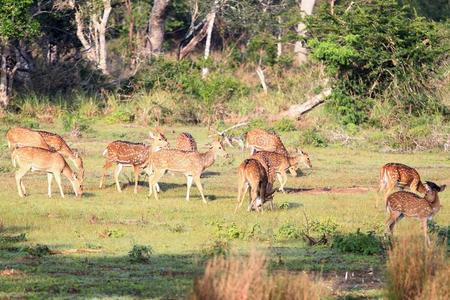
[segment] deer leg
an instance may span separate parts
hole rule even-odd
[[[103,167],[103,172],[99,186],[100,190],[103,186],[104,179],[109,168],[111,168],[113,164],[111,161],[107,160],[106,161]]]
[[[390,215],[385,224],[386,228],[385,227],[385,232],[391,235],[393,234],[394,227],[401,215],[401,212],[397,212],[393,211],[394,212],[390,212]]]
[[[149,176],[149,188],[153,190],[153,192],[150,192],[150,196],[153,193],[155,197],[156,200],[158,200],[158,195],[156,186],[158,186],[158,182],[160,179],[164,174],[166,170],[162,169],[164,170],[154,170],[154,172],[153,174]]]
[[[428,234],[428,229],[427,218],[424,218],[420,221],[422,222],[422,226],[425,239],[426,246],[430,246],[431,242],[429,237]]]
[[[239,178],[238,183],[238,192],[237,201],[237,205],[235,209],[235,213],[237,210],[237,209],[241,207],[245,196],[246,191],[248,187],[248,186],[245,181],[245,178]]]
[[[203,189],[200,178],[199,174],[198,176],[193,176],[193,179],[201,195],[202,199],[202,201],[206,204],[207,202],[204,196]]]
[[[134,192],[136,195],[138,187],[138,183],[140,172],[140,167],[138,166],[133,165],[134,177],[135,177],[134,181],[135,181]]]
[[[189,201],[190,190],[192,185],[193,179],[192,175],[188,175],[186,176],[187,182],[187,188],[186,201]]]
[[[18,190],[19,195],[20,197],[24,197],[24,193],[25,191],[23,189],[22,177],[28,172],[28,169],[18,169],[16,172],[15,177]]]
[[[47,173],[48,183],[48,197],[50,197],[51,199],[52,195],[52,190],[51,186],[52,184],[53,174],[51,173]]]
[[[26,190],[22,179],[20,182],[20,184],[24,195],[27,196],[28,194]]]
[[[114,177],[116,185],[116,189],[117,187],[118,192],[122,192],[119,181],[119,178],[118,180],[121,170],[122,172],[123,165],[119,163],[114,171]]]
[[[250,200],[251,198],[250,204],[248,208],[248,211],[251,211],[252,207],[253,208],[257,201],[257,198],[259,198],[258,191],[257,192],[257,187],[250,187]],[[258,207],[256,207],[255,210],[258,210]],[[261,200],[262,202],[262,199]]]
[[[64,195],[63,189],[61,183],[61,175],[57,173],[54,173],[55,181],[56,181],[62,198],[66,197]]]

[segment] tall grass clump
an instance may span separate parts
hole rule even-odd
[[[204,275],[195,281],[193,292],[191,299],[241,300],[246,299],[309,299],[307,300],[321,299],[326,293],[321,285],[311,280],[307,274],[295,275],[286,272],[282,272],[274,275],[268,273],[268,264],[267,257],[263,254],[253,251],[248,257],[234,256],[227,257],[219,256],[208,261]]]
[[[450,266],[446,263],[445,248],[435,242],[430,246],[425,246],[421,237],[415,237],[407,236],[394,243],[393,248],[388,252],[389,257],[387,263],[387,295],[389,299],[450,299]]]

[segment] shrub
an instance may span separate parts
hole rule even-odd
[[[208,257],[213,256],[227,256],[230,250],[230,246],[227,240],[223,239],[218,239],[208,243],[201,251],[203,255]]]
[[[315,129],[308,128],[301,134],[300,143],[304,145],[312,145],[316,147],[327,147],[328,145],[327,140]]]
[[[282,132],[288,132],[295,131],[296,129],[294,122],[290,119],[284,118],[275,123],[274,125],[274,129],[277,131]]]
[[[319,233],[319,234],[329,236],[335,234],[338,228],[338,224],[331,219],[329,218],[323,221],[315,220],[311,220],[311,228],[310,226],[311,231]]]
[[[417,116],[429,113],[440,113],[442,106],[438,101],[437,84],[434,79],[447,52],[445,29],[441,34],[435,23],[420,16],[404,1],[388,0],[372,0],[368,2],[362,1],[354,2],[350,10],[346,10],[350,1],[342,1],[331,10],[328,3],[323,5],[307,20],[308,31],[311,35],[308,42],[313,57],[324,63],[329,74],[334,78],[332,93],[326,105],[342,124],[360,124],[368,121],[369,114],[376,102],[389,102],[395,107],[395,111]]]
[[[128,256],[130,260],[130,261],[135,262],[142,263],[142,262],[146,263],[149,262],[151,257],[153,253],[153,251],[152,247],[148,246],[140,245],[134,245],[132,249],[129,251]]]
[[[38,244],[35,246],[26,248],[26,251],[29,255],[37,257],[42,257],[51,254],[51,252],[48,246],[46,245]]]
[[[358,229],[356,233],[345,234],[336,234],[333,238],[332,248],[335,248],[341,252],[355,253],[357,254],[370,255],[381,254],[383,250],[383,246],[381,241],[379,237],[375,236],[374,232],[362,233]]]
[[[388,253],[387,270],[387,292],[389,299],[449,299],[450,295],[450,266],[447,264],[445,256],[445,248],[434,243],[430,246],[425,245],[422,237],[405,236],[399,239]]]
[[[90,127],[90,120],[78,114],[70,113],[64,113],[66,114],[62,115],[61,120],[63,128],[66,132],[69,131],[76,129],[82,132],[86,132],[89,131]]]
[[[208,261],[203,276],[195,280],[192,296],[191,298],[200,300],[213,299],[219,300],[224,299],[230,300],[251,299],[300,299],[307,300],[322,299],[326,294],[325,290],[322,284],[312,281],[308,275],[304,273],[295,276],[291,273],[285,272],[275,275],[269,275],[267,271],[267,259],[265,255],[253,251],[248,257],[241,257],[237,256],[227,257],[216,257]]]
[[[275,234],[275,239],[279,241],[282,241],[295,240],[300,238],[300,230],[295,225],[288,223],[287,223],[280,226]]]

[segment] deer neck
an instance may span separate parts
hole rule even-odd
[[[66,163],[62,171],[62,174],[66,177],[67,177],[70,182],[74,181],[73,180],[73,177],[74,173],[68,165],[67,163]]]
[[[417,186],[417,190],[419,193],[426,194],[427,190],[421,181],[420,180]]]
[[[214,164],[216,158],[216,154],[214,149],[210,149],[210,150],[204,153],[201,153],[201,158],[203,169],[205,169],[209,167]]]

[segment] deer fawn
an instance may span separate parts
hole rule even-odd
[[[426,190],[425,186],[422,184],[419,173],[413,168],[403,164],[397,163],[388,163],[383,166],[380,170],[379,192],[385,191],[384,196],[388,195],[393,189],[397,186],[403,189],[407,186],[409,186],[412,192],[418,192],[424,194]],[[376,205],[378,208],[378,197]]]
[[[271,184],[269,182],[268,175],[266,170],[259,160],[252,158],[243,161],[239,167],[238,174],[238,190],[237,205],[235,211],[236,212],[239,207],[241,207],[247,191],[250,188],[250,199],[248,209],[248,211],[255,210],[260,210],[265,202],[270,202],[271,209],[273,209],[273,197],[274,191]]]
[[[47,172],[48,182],[48,195],[50,198],[52,194],[51,187],[52,179],[54,175],[62,197],[64,198],[64,194],[61,183],[61,174],[67,177],[71,183],[76,196],[82,196],[82,191],[81,182],[77,177],[77,176],[71,169],[62,155],[57,152],[50,151],[45,149],[34,147],[21,147],[15,149],[12,153],[12,162],[14,166],[19,168],[16,172],[15,177],[19,195],[21,197],[27,194],[21,178],[30,170],[34,171],[37,170]]]
[[[146,171],[149,176],[149,195],[154,194],[156,199],[158,199],[155,186],[166,171],[181,173],[186,176],[187,182],[187,189],[186,200],[189,201],[191,187],[193,182],[195,183],[201,195],[203,202],[207,203],[203,193],[203,188],[200,179],[200,177],[204,170],[211,166],[215,161],[217,157],[228,157],[227,151],[225,151],[221,142],[217,141],[212,143],[209,151],[203,153],[195,152],[189,152],[173,149],[166,149],[150,154],[149,161]]]
[[[103,188],[104,179],[109,168],[113,167],[113,163],[118,165],[114,171],[114,176],[116,187],[119,192],[122,192],[118,178],[123,168],[129,166],[133,167],[134,175],[134,193],[137,193],[138,181],[141,170],[146,166],[150,154],[168,146],[168,143],[166,138],[159,130],[157,134],[149,133],[152,142],[151,146],[141,143],[135,143],[124,141],[115,141],[110,143],[102,154],[107,158],[103,167],[103,174],[98,188]]]
[[[250,155],[257,151],[263,151],[276,152],[281,154],[288,155],[288,152],[281,140],[279,136],[275,134],[262,129],[255,128],[246,133],[245,138],[246,147],[251,149]]]
[[[287,181],[287,175],[286,171],[289,171],[294,178],[297,174],[296,171],[297,171],[299,162],[304,163],[308,168],[312,167],[308,154],[302,151],[298,155],[294,156],[288,156],[274,152],[260,151],[252,155],[251,158],[256,159],[264,166],[269,166],[275,173],[280,184],[279,190],[284,193],[284,187]],[[273,181],[273,174],[270,174],[271,177],[270,180]]]
[[[193,151],[197,151],[197,144],[195,140],[191,134],[189,133],[184,132],[177,136],[176,147],[177,150],[188,151],[192,152]]]
[[[396,192],[388,196],[386,202],[386,208],[389,213],[389,217],[386,222],[386,232],[393,233],[394,225],[404,216],[409,217],[413,217],[421,221],[426,242],[429,244],[430,240],[428,236],[427,220],[429,219],[440,210],[441,204],[437,193],[444,191],[446,187],[445,185],[439,186],[432,182],[427,182],[424,186],[425,190],[425,194],[423,198],[412,192],[400,191]]]
[[[12,128],[7,132],[8,147],[13,148],[26,146],[35,147],[56,151],[68,159],[72,161],[78,170],[78,177],[82,182],[84,178],[84,168],[82,159],[78,153],[70,148],[62,137],[56,134],[45,131],[37,131],[25,128],[18,127]]]

